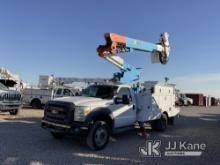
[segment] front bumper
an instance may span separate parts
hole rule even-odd
[[[64,134],[75,135],[87,135],[89,127],[90,126],[86,123],[73,122],[69,124],[61,124],[45,120],[46,119],[42,119],[41,126],[43,128],[51,132],[64,133]]]

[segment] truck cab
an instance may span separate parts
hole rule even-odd
[[[150,112],[153,111],[157,112],[153,118],[146,115],[144,120],[149,121],[153,120],[160,119],[162,110],[161,112],[158,107],[147,108],[152,104],[152,95],[137,93],[136,94],[131,86],[127,85],[101,84],[103,85],[92,85],[83,90],[81,96],[57,98],[48,102],[45,107],[44,116],[42,120],[42,127],[50,131],[52,135],[56,138],[61,138],[67,134],[82,135],[86,136],[87,143],[90,148],[97,150],[104,148],[107,144],[111,133],[115,133],[120,132],[129,128],[134,128],[134,125],[137,120],[138,112],[142,109]],[[152,117],[152,113],[147,113],[150,114]]]
[[[56,88],[54,89],[53,98],[63,97],[66,96],[64,97],[70,96],[74,96],[75,94],[76,93],[72,90],[68,88],[58,87],[60,88]]]

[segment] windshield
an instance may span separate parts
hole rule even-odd
[[[114,86],[102,85],[104,86],[98,85],[93,85],[88,87],[82,91],[82,96],[93,97],[105,99],[112,99],[117,90],[118,87]]]
[[[0,89],[5,90],[9,89],[0,82]]]

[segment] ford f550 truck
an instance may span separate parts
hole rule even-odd
[[[42,127],[48,130],[56,138],[61,138],[68,134],[79,135],[85,135],[88,146],[92,149],[97,150],[103,149],[107,144],[111,134],[117,133],[134,127],[138,117],[144,118],[144,121],[151,123],[153,129],[164,131],[168,124],[173,124],[175,116],[179,113],[179,109],[175,107],[175,96],[174,87],[155,84],[145,84],[143,89],[136,93],[130,85],[116,85],[106,84],[104,85],[92,85],[88,87],[82,92],[82,96],[57,98],[48,102],[45,107],[44,116],[42,120]],[[146,112],[144,116],[139,116],[138,110],[143,110]]]
[[[18,91],[14,90],[10,90],[5,86],[1,83],[0,84],[0,112],[9,112],[11,116],[12,115],[16,115],[17,114],[19,109],[21,105],[21,93]]]

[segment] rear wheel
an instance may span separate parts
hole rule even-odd
[[[165,131],[167,127],[168,123],[168,119],[167,115],[163,113],[161,116],[161,118],[157,120],[152,121],[151,125],[154,130],[161,131]]]
[[[10,115],[17,115],[18,113],[18,109],[13,109],[15,110],[11,110],[9,111]]]
[[[61,133],[51,132],[52,136],[56,139],[60,139],[64,138],[64,134]]]
[[[93,150],[100,150],[104,148],[105,148],[109,141],[110,131],[109,132],[109,127],[107,123],[103,121],[98,121],[94,123],[91,127],[89,131],[89,133],[87,137],[87,145]]]
[[[42,108],[41,101],[38,99],[34,99],[31,103],[32,108],[37,109],[38,109]]]

